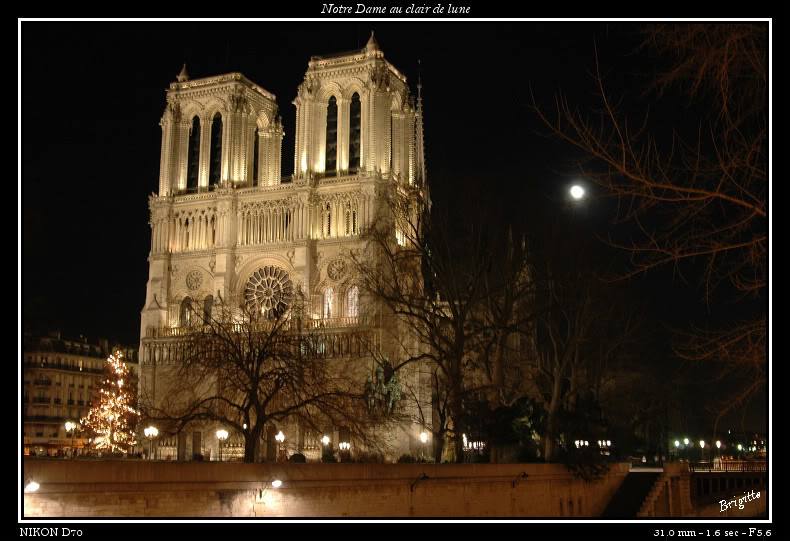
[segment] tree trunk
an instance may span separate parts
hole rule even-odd
[[[545,446],[545,461],[548,462],[552,459],[553,455],[554,440],[556,435],[556,415],[560,402],[559,397],[561,386],[561,378],[555,376],[555,379],[553,387],[552,398],[547,414],[548,415]]]
[[[260,435],[261,431],[257,426],[256,429],[245,434],[245,439],[244,462],[247,463],[254,463],[256,460],[257,450],[260,440]]]

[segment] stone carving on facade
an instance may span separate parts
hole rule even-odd
[[[292,268],[294,265],[295,251],[296,250],[292,249],[286,253],[290,265],[291,265]]]
[[[171,274],[174,278],[176,276],[179,270],[179,265],[175,264],[170,267]]]
[[[215,256],[211,258],[208,265],[212,273],[213,275],[215,271],[216,262],[216,258]]]
[[[338,258],[329,263],[327,267],[327,275],[331,280],[336,281],[340,281],[345,276],[347,268],[346,262],[342,258]]]
[[[228,108],[231,112],[244,113],[250,113],[250,106],[249,101],[245,95],[243,87],[237,87],[229,97]]]
[[[377,90],[384,91],[384,90],[389,91],[390,87],[390,73],[386,66],[380,66],[371,72],[370,79],[373,87]]]
[[[187,274],[185,279],[185,283],[188,289],[192,291],[198,290],[201,286],[203,280],[201,271],[194,270]]]
[[[249,306],[254,306],[265,315],[277,316],[283,313],[293,304],[293,283],[288,273],[284,269],[270,265],[257,269],[248,280],[245,287],[244,296],[245,300]]]

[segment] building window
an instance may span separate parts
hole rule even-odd
[[[358,317],[359,313],[359,292],[358,287],[354,285],[348,290],[347,297],[347,316],[353,318]]]
[[[355,92],[352,97],[350,107],[349,145],[349,170],[354,171],[358,170],[360,166],[361,152],[361,104],[359,94]]]
[[[192,191],[196,190],[198,185],[198,175],[200,148],[200,121],[197,115],[193,119],[192,126],[190,132],[188,144],[188,153],[187,157],[188,161],[187,172],[187,190]]]
[[[324,293],[323,302],[323,317],[326,319],[333,317],[335,313],[334,297],[334,293],[332,288],[328,288]]]
[[[190,297],[186,297],[182,302],[180,306],[180,312],[179,323],[181,327],[186,327],[190,326],[193,322],[193,313],[192,302]]]
[[[325,163],[325,173],[336,173],[337,145],[337,122],[338,110],[336,97],[332,96],[329,100],[327,108],[326,146]]]
[[[256,128],[253,132],[253,137],[254,141],[253,148],[253,157],[252,186],[258,186],[259,178],[259,136]]]
[[[210,151],[209,172],[209,182],[211,189],[220,183],[222,150],[222,137],[223,123],[221,114],[218,111],[213,118],[211,126]]]
[[[322,207],[322,215],[321,232],[322,236],[327,237],[331,236],[331,207],[328,203]]]
[[[205,325],[210,325],[212,317],[213,299],[213,295],[208,295],[205,299],[203,305],[203,321]]]

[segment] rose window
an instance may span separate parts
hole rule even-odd
[[[291,305],[293,294],[293,285],[287,272],[280,268],[273,266],[266,266],[253,273],[246,285],[245,292],[245,300],[249,306],[253,305],[260,309],[262,314],[272,316],[280,315]]]

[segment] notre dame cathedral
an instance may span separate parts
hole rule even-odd
[[[167,103],[161,121],[162,133],[159,190],[149,198],[152,237],[145,303],[141,313],[141,394],[154,403],[168,392],[157,372],[177,361],[176,342],[196,320],[210,314],[218,295],[234,295],[262,306],[288,306],[298,293],[308,300],[310,315],[340,336],[345,330],[368,324],[360,312],[360,292],[342,255],[361,245],[359,234],[377,213],[377,197],[383,185],[422,185],[425,180],[421,96],[412,97],[404,75],[388,62],[373,35],[363,49],[336,55],[311,58],[295,99],[296,119],[293,177],[281,176],[283,127],[274,96],[238,72],[191,80],[185,66],[167,91]],[[213,426],[159,440],[157,457],[188,460],[198,455],[214,460],[219,449]],[[284,426],[287,451],[318,458],[321,435]],[[394,456],[416,450],[425,427],[415,422],[391,436]],[[267,434],[260,460],[272,460],[272,434]],[[374,362],[360,357],[368,370],[375,372]],[[223,451],[223,456],[234,456],[231,441]]]

